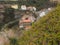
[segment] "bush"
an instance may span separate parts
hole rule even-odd
[[[15,20],[14,9],[12,8],[6,8],[4,14],[4,20],[2,20],[6,23],[10,22],[11,21]]]
[[[19,45],[18,42],[19,41],[15,38],[10,38],[10,45]]]
[[[56,7],[56,9],[50,13],[45,16],[41,18],[40,19],[40,20],[33,25],[32,29],[28,31],[24,31],[24,34],[21,38],[20,36],[19,44],[22,45],[59,45],[60,41],[60,6]]]

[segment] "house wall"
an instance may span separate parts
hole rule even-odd
[[[27,12],[24,14],[23,15],[19,21],[19,25],[20,29],[22,28],[26,29],[26,30],[31,28],[32,22],[36,21],[35,20],[35,18],[33,14],[34,13],[28,12]],[[27,20],[27,18],[28,18],[28,19]]]

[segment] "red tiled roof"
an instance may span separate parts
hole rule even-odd
[[[31,22],[31,20],[24,20],[21,22]]]

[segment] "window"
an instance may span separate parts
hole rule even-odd
[[[25,18],[25,20],[28,20],[28,18]]]

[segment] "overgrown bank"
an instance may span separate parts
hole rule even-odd
[[[34,24],[31,30],[27,31],[25,31],[23,36],[21,38],[20,36],[19,45],[60,45],[60,6],[57,6],[55,10],[52,12],[41,18],[40,19],[38,22],[36,22],[35,26]]]

